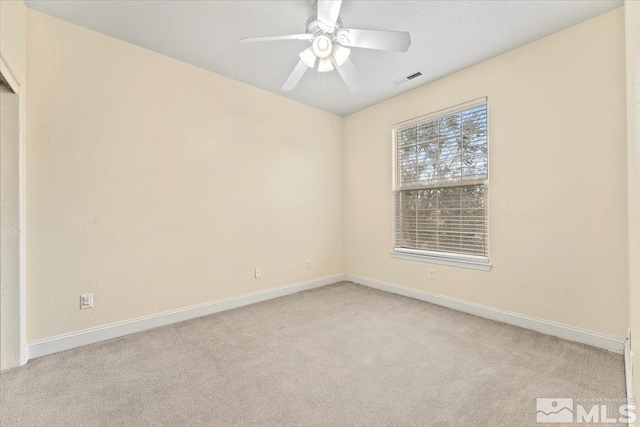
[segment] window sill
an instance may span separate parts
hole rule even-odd
[[[490,271],[492,267],[491,263],[480,261],[440,257],[407,253],[403,252],[391,251],[390,254],[392,258],[402,259],[443,265],[486,271]]]

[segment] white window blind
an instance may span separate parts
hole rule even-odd
[[[488,162],[487,111],[486,98],[472,102],[397,125],[393,129],[395,210],[394,251],[422,255],[481,261],[488,261],[488,221],[487,216]]]

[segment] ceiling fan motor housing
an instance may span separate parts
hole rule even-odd
[[[320,21],[312,17],[307,23],[307,33],[315,35],[315,36],[323,34],[327,35],[333,39],[338,31],[342,28],[342,23],[339,17],[336,23],[334,30],[330,32],[325,31],[325,25]]]

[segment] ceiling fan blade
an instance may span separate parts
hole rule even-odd
[[[406,52],[411,44],[410,34],[408,32],[380,30],[346,29],[342,29],[338,31],[338,42],[344,46],[362,48],[390,51]]]
[[[282,87],[282,91],[290,91],[294,89],[305,73],[308,68],[304,61],[301,59],[287,79]]]
[[[287,40],[311,40],[314,36],[311,34],[295,34],[293,35],[266,36],[244,38],[240,40],[241,43],[256,42],[272,41]]]
[[[352,61],[348,58],[342,66],[338,67],[334,58],[334,65],[340,75],[347,85],[351,92],[357,92],[363,88],[359,75]]]
[[[342,0],[318,0],[317,5],[317,16],[318,20],[326,26],[325,31],[332,33],[335,27],[341,7]]]

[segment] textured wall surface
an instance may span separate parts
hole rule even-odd
[[[2,186],[2,209],[0,245],[2,250],[0,272],[0,370],[17,366],[20,361],[20,304],[19,281],[19,167],[20,133],[25,131],[19,127],[19,109],[24,108],[17,96],[2,86],[0,97],[0,137]],[[26,55],[25,36],[26,8],[22,0],[0,2],[0,55],[23,93],[26,88],[25,61]]]
[[[630,320],[626,308],[628,297],[624,13],[619,9],[447,77],[343,119],[33,11],[27,15],[28,151],[28,341],[345,271],[370,278],[396,283],[623,338]],[[390,129],[394,123],[483,96],[489,96],[490,144],[490,253],[493,270],[489,273],[437,265],[437,280],[426,279],[429,264],[390,258],[392,210]],[[79,293],[95,293],[95,309],[79,311]],[[263,279],[253,279],[253,268],[262,266]],[[313,259],[313,269],[305,269],[305,259]]]
[[[640,397],[640,327],[640,2],[627,0],[625,4],[627,87],[627,110],[628,200],[629,238],[629,252],[630,310],[630,317],[632,340],[632,350],[635,355],[634,360],[634,376],[633,389],[635,398]]]
[[[19,365],[20,360],[19,299],[19,103],[18,96],[3,85],[0,88],[0,247],[0,370]]]
[[[341,118],[42,14],[28,10],[27,70],[30,87],[27,100],[27,211],[28,339],[32,340],[342,272],[342,165]],[[95,309],[79,311],[79,294],[87,292],[95,294]],[[256,266],[262,267],[262,279],[253,279]],[[312,259],[313,269],[306,269],[306,259]]]
[[[26,18],[26,7],[23,0],[14,0],[8,1],[4,0],[0,2],[0,53],[3,59],[11,71],[14,77],[21,86],[25,85],[26,66],[25,62],[26,52],[25,46]]]
[[[477,65],[347,117],[345,124],[345,230],[346,272],[411,287],[624,338],[629,318],[626,308],[628,295],[626,185],[624,12],[621,8]],[[390,258],[392,242],[392,172],[391,132],[392,124],[488,95],[490,168],[489,200],[491,273]],[[426,279],[429,267],[436,269],[436,280]]]

